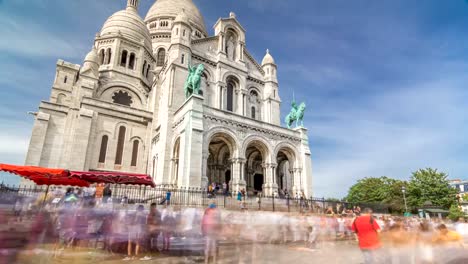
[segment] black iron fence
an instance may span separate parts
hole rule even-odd
[[[254,210],[271,211],[294,212],[310,212],[320,214],[333,214],[352,213],[359,209],[370,208],[376,213],[390,213],[389,206],[384,204],[352,203],[328,200],[324,198],[299,198],[284,196],[242,195],[239,200],[236,194],[217,192],[210,192],[201,188],[179,188],[168,186],[162,186],[154,188],[142,186],[134,186],[116,185],[111,187],[112,193],[102,197],[96,197],[105,203],[122,204],[145,204],[156,203],[160,205],[166,205],[184,207],[206,207],[214,203],[219,207],[231,210]],[[0,203],[14,203],[19,199],[40,203],[41,201],[50,202],[55,199],[62,199],[65,193],[66,187],[62,187],[52,186],[48,188],[45,186],[12,186],[0,184]],[[78,197],[94,197],[93,192],[85,188],[82,188],[78,190]]]

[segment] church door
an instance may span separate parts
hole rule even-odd
[[[258,191],[262,191],[263,189],[264,180],[263,175],[259,174],[255,174],[254,179],[254,190]]]

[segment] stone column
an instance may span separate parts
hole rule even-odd
[[[244,60],[244,55],[245,43],[241,42],[240,41],[240,46],[239,59],[242,63]]]
[[[209,154],[205,152],[203,152],[202,157],[202,177],[201,181],[202,185],[201,187],[205,188],[207,187],[209,183],[208,176],[208,168],[207,161]]]
[[[225,54],[225,50],[224,45],[225,41],[224,40],[224,33],[220,33],[219,35],[218,42],[218,53],[222,53]]]
[[[296,186],[296,182],[294,176],[294,171],[293,169],[289,169],[289,177],[291,180],[291,186],[288,186],[292,192],[292,194],[290,195],[294,196],[296,191],[297,191]]]
[[[264,194],[270,196],[271,196],[276,193],[277,195],[278,187],[275,177],[275,171],[277,164],[270,163],[266,163],[263,165],[265,172],[266,170],[266,178],[265,176],[266,182],[263,187],[264,191]]]
[[[223,86],[222,85],[221,91],[222,95],[221,93],[221,105],[220,109],[225,110],[227,109],[227,87]]]
[[[236,158],[235,158],[231,160],[232,162],[232,187],[231,192],[235,194],[236,192],[240,190],[245,189],[246,185],[246,183],[244,177],[243,172],[245,161],[244,159]]]

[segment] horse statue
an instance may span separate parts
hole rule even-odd
[[[197,67],[188,65],[189,73],[189,74],[185,82],[184,87],[184,91],[186,99],[187,99],[193,94],[199,95],[200,93],[201,76],[202,76],[204,69],[204,65],[200,63]]]
[[[295,120],[296,123],[296,127],[298,127],[300,122],[300,126],[303,127],[303,123],[304,113],[306,108],[306,104],[303,102],[298,106],[296,102],[294,100],[291,105],[292,107],[290,113],[286,116],[285,120],[286,126],[290,129],[292,124],[293,124]]]

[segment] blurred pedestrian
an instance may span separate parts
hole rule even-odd
[[[205,263],[209,263],[212,258],[213,263],[217,263],[217,241],[219,234],[221,230],[221,218],[220,213],[217,209],[215,204],[210,204],[209,207],[205,210],[202,221],[202,232],[205,237]]]
[[[364,263],[367,264],[381,263],[381,254],[379,251],[381,248],[381,244],[379,236],[380,228],[377,222],[372,215],[372,210],[369,208],[365,208],[363,212],[362,216],[357,217],[354,221],[352,225],[352,230],[354,231],[359,242],[359,246],[364,256]]]

